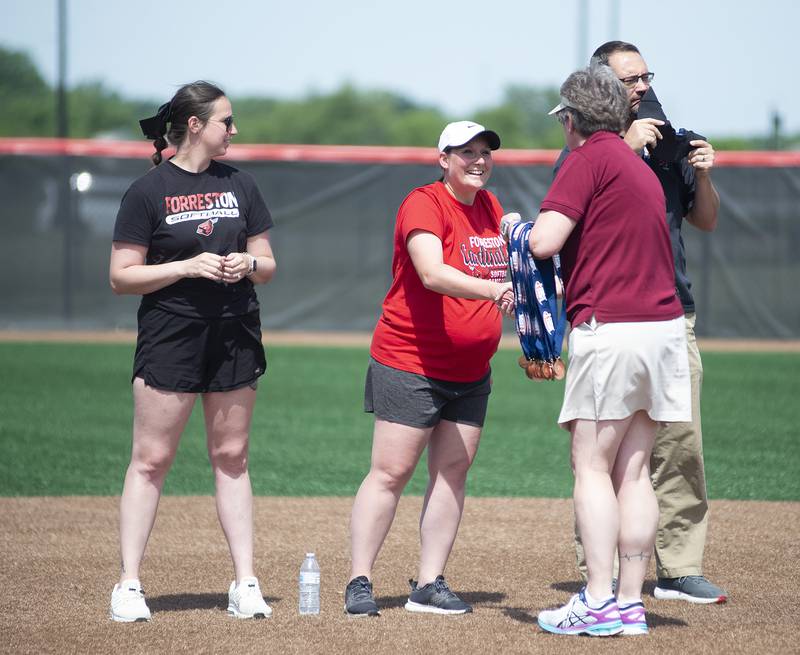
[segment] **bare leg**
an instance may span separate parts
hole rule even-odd
[[[630,602],[641,599],[641,590],[652,556],[659,515],[658,503],[650,480],[649,463],[657,426],[643,410],[634,415],[619,449],[612,476],[617,495],[620,519],[619,542],[619,580],[616,595],[621,602]]]
[[[252,490],[248,470],[249,432],[256,392],[250,386],[230,391],[204,394],[202,398],[206,424],[208,452],[215,478],[216,492],[215,496],[217,513],[230,550],[237,584],[244,577],[254,576],[253,553],[253,505]]]
[[[363,575],[371,579],[372,568],[393,520],[401,493],[411,476],[432,432],[433,428],[415,428],[377,419],[374,428],[371,468],[361,485],[355,498],[351,516],[351,550],[352,564],[350,579]]]
[[[632,418],[619,420],[594,421],[579,419],[572,421],[572,464],[575,480],[573,495],[576,519],[584,548],[587,566],[587,590],[594,599],[601,600],[612,595],[613,562],[617,545],[620,521],[617,500],[611,478],[611,474],[618,449]]]
[[[120,505],[120,537],[121,565],[120,582],[129,579],[138,579],[141,562],[155,519],[163,483],[173,461],[182,432],[191,413],[195,400],[195,394],[162,391],[146,386],[141,377],[133,381],[134,419],[131,461],[127,470]]]
[[[478,448],[482,428],[442,420],[434,430],[429,442],[428,453],[429,482],[420,519],[421,554],[418,584],[424,586],[443,573],[458,531],[463,511],[466,477]]]

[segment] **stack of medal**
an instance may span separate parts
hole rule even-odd
[[[523,354],[519,359],[519,364],[529,379],[544,380],[564,379],[566,367],[560,356],[566,322],[564,307],[558,313],[557,286],[560,281],[560,268],[557,254],[553,259],[537,260],[529,253],[528,237],[533,224],[528,222],[515,224],[510,230],[508,246],[509,256],[509,270],[515,296],[516,328]]]

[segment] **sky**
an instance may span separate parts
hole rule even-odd
[[[358,88],[394,91],[416,102],[436,106],[453,119],[468,119],[478,109],[499,104],[508,85],[557,86],[603,42],[616,38],[637,44],[655,77],[653,85],[672,123],[707,135],[748,136],[768,134],[777,110],[784,132],[800,132],[800,89],[797,84],[797,30],[800,23],[800,0],[661,0],[504,0],[484,1],[399,0],[67,0],[67,85],[96,80],[126,97],[166,102],[180,84],[202,78],[216,82],[231,96],[255,95],[289,98],[329,92],[348,82]],[[57,79],[57,0],[1,0],[0,46],[27,52],[50,84]]]

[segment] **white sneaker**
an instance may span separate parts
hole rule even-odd
[[[138,622],[151,620],[151,613],[145,602],[144,593],[139,580],[131,579],[116,584],[112,592],[110,611],[110,619],[119,622]]]
[[[252,577],[242,579],[238,586],[234,580],[229,587],[229,596],[228,613],[233,616],[240,619],[251,618],[269,618],[272,614],[272,609],[267,605],[262,596],[257,578]]]
[[[541,611],[538,615],[538,624],[542,629],[556,634],[575,635],[586,634],[592,636],[611,636],[623,632],[623,625],[616,601],[612,596],[598,608],[593,608],[588,605],[584,588],[570,599],[567,604],[557,609]]]

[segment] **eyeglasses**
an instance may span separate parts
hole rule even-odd
[[[234,119],[233,114],[223,119],[208,119],[211,121],[218,122],[224,124],[227,132],[231,131],[234,124]]]
[[[645,84],[649,85],[652,81],[654,77],[655,73],[651,72],[647,72],[640,75],[635,75],[624,78],[619,78],[620,80],[625,86],[630,88],[636,86],[640,80]]]

